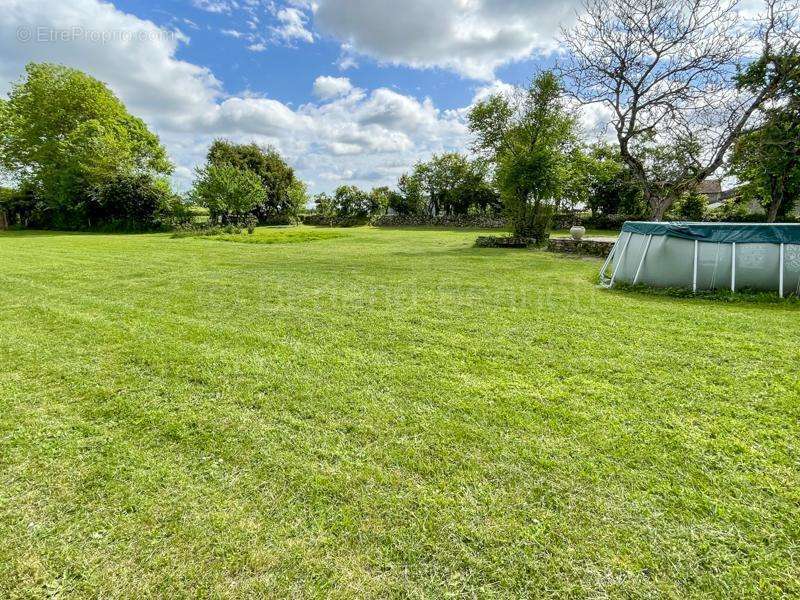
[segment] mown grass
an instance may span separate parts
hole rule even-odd
[[[184,232],[173,235],[173,238],[195,237],[215,241],[258,244],[276,244],[299,243],[333,239],[346,236],[344,230],[304,227],[270,227],[257,229],[251,235],[244,231],[240,234],[222,234],[209,235],[202,233],[192,234],[192,232]]]
[[[354,229],[335,239],[263,246],[168,236],[0,234],[0,597],[643,597],[787,597],[800,595],[800,496],[798,307],[794,304],[729,303],[602,290],[595,285],[600,262],[541,252],[472,248],[475,232]]]

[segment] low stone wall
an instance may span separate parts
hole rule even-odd
[[[300,222],[304,225],[322,227],[355,227],[367,225],[369,222],[369,218],[352,218],[330,217],[314,214],[308,214],[299,216]]]
[[[475,247],[484,248],[527,248],[536,245],[536,240],[533,238],[506,236],[481,236],[476,239]]]
[[[586,239],[579,241],[574,240],[570,238],[551,238],[548,244],[547,250],[553,252],[592,256],[605,258],[610,252],[614,245],[614,242],[609,240],[600,240]]]
[[[502,217],[477,215],[432,217],[421,215],[410,215],[406,216],[392,215],[386,215],[376,220],[373,225],[380,227],[444,227],[490,229],[505,229],[509,227],[508,219]]]
[[[507,218],[500,216],[486,216],[480,215],[429,217],[424,215],[391,216],[387,215],[377,219],[373,224],[380,227],[446,227],[488,229],[510,229],[510,224]],[[597,215],[593,216],[583,213],[559,213],[553,216],[551,225],[553,230],[567,230],[574,225],[582,225],[589,229],[595,229],[620,230],[625,221],[636,220],[648,220],[640,216],[630,215]]]

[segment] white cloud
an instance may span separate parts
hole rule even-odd
[[[235,3],[233,3],[223,0],[193,0],[192,4],[198,9],[213,13],[230,13]]]
[[[150,22],[122,13],[109,4],[95,0],[72,0],[66,3],[55,0],[4,0],[3,18],[0,22],[0,92],[7,91],[10,83],[20,77],[27,62],[56,62],[79,68],[110,84],[114,90],[137,114],[150,116],[154,124],[161,125],[200,111],[215,103],[222,94],[221,84],[208,69],[174,58],[179,43],[186,38],[173,32],[162,29]],[[29,42],[18,41],[18,30],[31,32],[33,37]],[[48,41],[51,35],[59,36],[59,41]]]
[[[339,78],[327,76],[320,76],[314,81],[313,92],[316,97],[325,100],[336,98],[347,94],[354,88],[348,78]]]
[[[350,69],[357,68],[359,64],[355,56],[355,52],[349,44],[346,43],[341,46],[341,53],[335,64],[342,72]]]
[[[517,89],[516,87],[512,85],[499,80],[495,80],[489,84],[478,88],[473,98],[473,103],[477,103],[487,99],[491,96],[499,94],[506,96],[514,94]]]
[[[285,42],[291,43],[297,40],[309,43],[314,43],[314,34],[306,28],[306,24],[307,18],[304,12],[298,8],[286,7],[276,11],[275,15],[280,24],[271,28],[274,35]]]
[[[466,147],[467,133],[461,111],[439,111],[430,100],[419,100],[388,89],[365,91],[352,88],[345,92],[346,78],[319,84],[330,95],[337,87],[341,94],[295,108],[273,99],[249,95],[231,96],[224,93],[222,85],[208,69],[175,58],[178,46],[184,38],[162,29],[152,23],[124,13],[99,0],[4,0],[4,17],[0,23],[0,94],[8,91],[11,82],[20,78],[27,61],[57,62],[80,69],[107,83],[135,115],[141,116],[160,135],[177,166],[175,180],[185,190],[189,185],[193,167],[203,161],[210,142],[216,137],[275,145],[316,191],[329,189],[333,184],[348,181],[361,185],[391,184],[410,164],[433,153]],[[57,42],[23,43],[16,38],[19,27],[73,29],[122,33],[104,42],[87,36]],[[323,173],[341,174],[338,180],[323,177]]]
[[[315,12],[315,24],[319,30],[340,40],[350,49],[390,63],[422,68],[439,67],[453,70],[468,77],[491,80],[497,67],[512,61],[524,59],[536,52],[546,52],[555,48],[554,36],[560,24],[569,20],[579,2],[575,0],[556,2],[549,0],[410,0],[399,3],[394,0],[319,0]]]

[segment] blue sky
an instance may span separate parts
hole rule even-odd
[[[60,62],[83,70],[107,83],[136,115],[141,116],[160,135],[177,167],[174,181],[179,189],[188,188],[209,144],[216,136],[276,146],[317,193],[348,182],[368,187],[395,183],[401,173],[433,153],[469,148],[464,114],[477,97],[527,81],[538,67],[550,65],[557,52],[555,38],[559,25],[570,23],[578,0],[403,0],[213,0],[0,0],[5,19],[0,23],[0,93],[6,91],[29,61]],[[61,34],[42,39],[41,31]]]
[[[358,66],[344,69],[338,66],[341,55],[341,42],[330,36],[322,35],[310,43],[295,39],[291,43],[267,42],[264,51],[252,51],[247,48],[255,43],[246,39],[233,37],[232,32],[248,35],[263,33],[270,27],[277,27],[281,24],[268,9],[258,11],[260,21],[258,31],[253,31],[248,24],[251,16],[248,12],[213,13],[199,8],[190,1],[120,0],[114,3],[120,9],[150,20],[165,27],[178,27],[191,37],[191,43],[180,46],[177,57],[209,67],[232,94],[250,90],[264,93],[283,102],[296,105],[313,100],[311,93],[314,81],[320,75],[341,77],[344,73],[356,86],[368,89],[386,87],[420,98],[431,97],[439,108],[457,108],[467,105],[483,82],[472,80],[445,69],[417,69],[400,65],[382,64],[364,55],[357,59]],[[526,60],[519,64],[510,65],[499,72],[498,78],[527,77],[532,70],[532,60]],[[313,30],[313,22],[308,24],[309,30]]]

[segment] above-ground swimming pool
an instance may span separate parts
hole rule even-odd
[[[601,281],[604,286],[611,287],[618,283],[651,285],[655,287],[686,288],[695,291],[729,289],[733,291],[747,289],[777,291],[781,296],[800,293],[800,224],[676,223],[654,222],[625,222],[620,236],[601,270]]]

